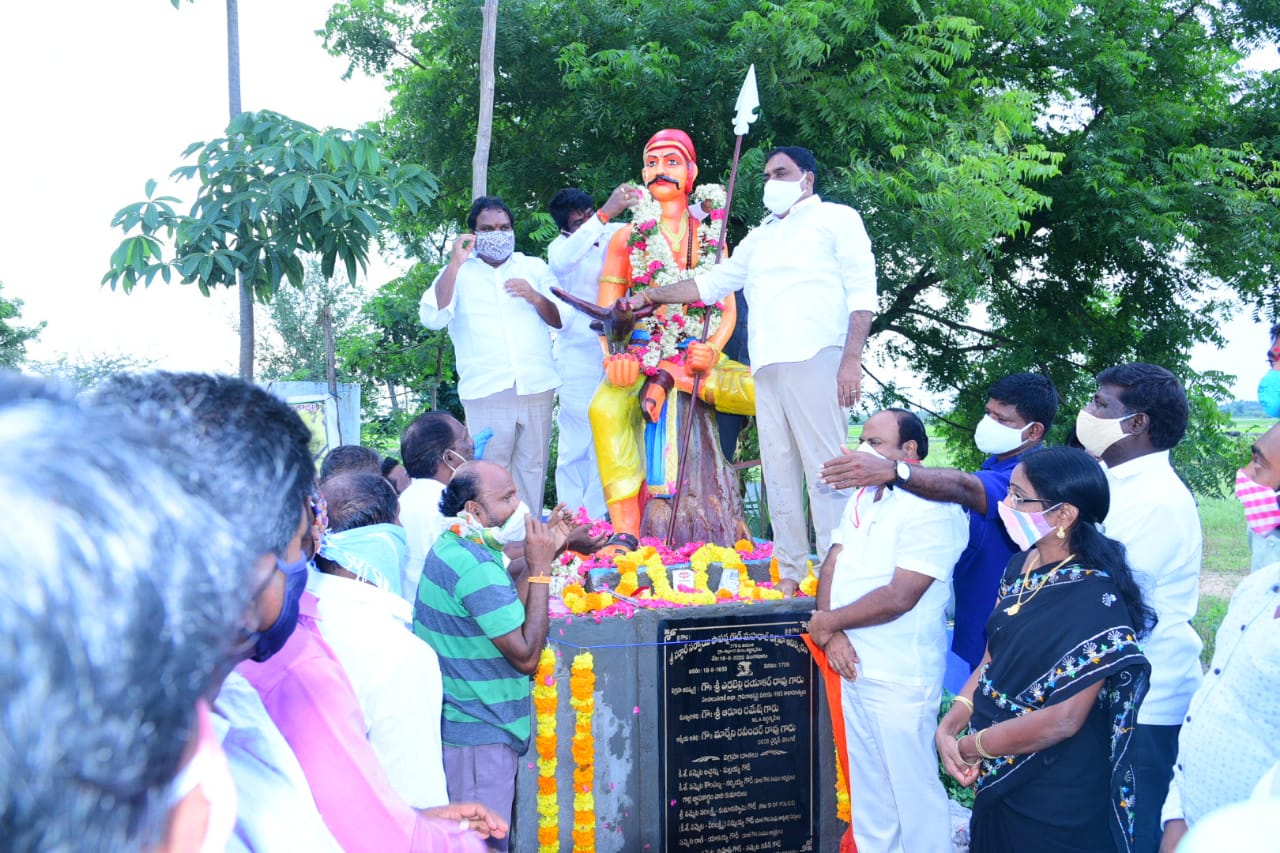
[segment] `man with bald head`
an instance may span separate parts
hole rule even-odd
[[[529,676],[535,671],[548,631],[548,602],[551,562],[558,546],[554,532],[520,502],[512,476],[502,466],[477,460],[460,466],[445,488],[439,507],[447,524],[427,556],[418,587],[413,630],[437,652],[443,678],[444,706],[441,732],[449,800],[476,799],[509,821],[512,810],[517,759],[527,751],[531,737],[531,698]],[[523,605],[508,569],[503,546],[522,539],[528,567],[529,592]],[[489,839],[492,849],[507,850],[507,840]]]
[[[833,668],[842,678],[841,702],[847,741],[854,835],[859,850],[951,851],[947,798],[938,776],[933,734],[939,708],[947,645],[945,622],[953,566],[968,541],[968,521],[959,505],[929,501],[889,484],[856,489],[847,505],[820,571],[817,606],[809,625],[812,640],[824,649]],[[872,415],[863,425],[858,452],[896,462],[917,463],[927,457],[929,440],[918,416],[903,409],[886,409]]]

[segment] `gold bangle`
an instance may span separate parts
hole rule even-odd
[[[967,707],[972,715],[974,709],[974,703],[966,697],[961,695],[956,695],[953,700],[953,702],[957,702]]]
[[[984,729],[975,733],[975,749],[982,758],[989,760],[998,760],[998,757],[987,752],[982,745],[981,737],[983,733],[990,729]]]
[[[526,581],[529,583],[550,584],[552,579],[550,575],[543,575],[539,576],[529,576]]]

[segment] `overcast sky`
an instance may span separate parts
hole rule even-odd
[[[29,354],[36,360],[111,352],[131,352],[173,369],[236,370],[235,293],[206,299],[192,286],[156,284],[127,296],[98,285],[121,235],[108,224],[116,209],[141,199],[147,178],[165,179],[188,143],[220,136],[227,122],[225,2],[199,0],[176,11],[167,0],[24,0],[7,3],[0,19],[0,113],[4,118],[0,150],[6,186],[0,209],[0,278],[6,296],[24,299],[23,321],[49,323]],[[382,115],[388,98],[380,82],[364,77],[341,81],[344,63],[327,55],[314,31],[324,23],[331,0],[239,0],[243,108],[276,110],[316,126],[352,127]],[[1231,344],[1226,350],[1197,349],[1194,365],[1239,374],[1236,397],[1254,400],[1268,323],[1255,323],[1242,312],[1222,329]],[[391,276],[384,266],[373,272],[374,285]],[[190,184],[178,186],[178,194],[190,201]]]

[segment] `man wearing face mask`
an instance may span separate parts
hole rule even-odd
[[[956,606],[951,650],[968,664],[970,673],[980,664],[986,649],[985,628],[1003,571],[1016,549],[1005,533],[997,509],[1008,490],[1011,474],[1024,454],[1041,446],[1054,421],[1058,403],[1057,391],[1047,377],[1026,372],[1002,377],[990,387],[984,416],[975,430],[974,442],[988,457],[977,472],[900,464],[845,450],[841,456],[826,463],[821,470],[824,481],[839,489],[893,484],[925,499],[956,503],[968,510],[969,541],[955,566],[953,585]]]
[[[444,491],[440,509],[451,521],[434,545],[423,567],[414,619],[414,632],[436,650],[444,678],[444,709],[441,732],[450,800],[478,800],[509,822],[513,804],[517,759],[528,750],[531,734],[531,699],[529,676],[535,671],[548,631],[548,601],[551,560],[560,544],[551,528],[531,515],[519,498],[512,477],[503,468],[488,462],[473,462],[459,468]],[[505,563],[504,546],[523,539],[530,591],[523,606]],[[490,840],[490,849],[507,850],[507,839]]]
[[[316,598],[305,592],[308,564],[321,533],[322,502],[313,496],[314,469],[309,450],[310,432],[290,406],[262,389],[234,378],[194,374],[159,374],[115,377],[96,394],[97,403],[163,427],[167,437],[184,455],[181,473],[230,519],[257,559],[244,576],[248,605],[237,656],[248,658],[225,679],[214,703],[215,719],[240,797],[233,849],[268,851],[282,849],[474,850],[480,836],[459,826],[463,819],[479,831],[504,833],[506,827],[477,804],[461,804],[418,812],[397,796],[366,736],[362,712],[344,671],[318,632]],[[317,810],[324,824],[316,826]]]
[[[1271,428],[1251,446],[1252,462],[1237,472],[1235,494],[1243,504],[1251,555],[1251,571],[1256,572],[1265,567],[1280,562],[1280,508],[1277,504],[1277,491],[1280,487],[1280,425]]]
[[[733,256],[701,275],[631,297],[632,305],[715,301],[742,289],[757,319],[748,329],[748,344],[756,386],[757,415],[763,469],[783,591],[793,594],[805,572],[809,549],[803,497],[806,486],[820,553],[824,552],[849,495],[820,481],[820,464],[838,455],[848,436],[848,408],[860,400],[862,354],[877,304],[874,257],[861,217],[851,207],[824,201],[815,194],[817,160],[805,147],[779,147],[769,153],[765,167],[764,202],[773,214],[744,238]]]
[[[589,327],[590,318],[575,310],[562,314],[563,325],[554,343],[554,359],[562,381],[558,391],[556,497],[573,508],[584,507],[591,518],[603,518],[607,511],[586,411],[603,375],[598,334]],[[547,249],[548,266],[563,290],[589,302],[596,302],[599,279],[611,238],[623,225],[609,221],[633,206],[641,196],[642,189],[625,183],[615,188],[599,211],[588,194],[579,188],[567,188],[558,192],[547,207],[560,232]]]
[[[945,615],[952,569],[968,538],[965,514],[957,504],[928,501],[888,484],[858,489],[850,498],[821,567],[816,610],[809,623],[810,634],[842,679],[841,702],[847,739],[854,836],[859,850],[941,853],[951,850],[949,807],[938,774],[933,736],[940,704],[946,649]],[[871,416],[863,426],[858,453],[899,464],[917,462],[928,456],[928,439],[919,417],[902,409],[886,409]]]
[[[439,720],[441,709],[441,675],[436,655],[429,646],[412,635],[412,607],[394,591],[407,548],[404,528],[398,524],[398,501],[393,487],[383,477],[356,471],[332,477],[321,485],[328,509],[329,523],[316,559],[317,572],[310,572],[307,589],[318,597],[320,631],[347,673],[364,715],[368,736],[394,788],[407,803],[419,808],[448,804],[438,726],[422,722]]]
[[[1160,813],[1175,763],[1178,735],[1192,696],[1203,679],[1199,658],[1202,643],[1190,623],[1197,611],[1202,550],[1201,526],[1194,499],[1170,463],[1170,451],[1185,435],[1189,411],[1183,384],[1166,368],[1144,363],[1132,363],[1106,369],[1097,376],[1098,389],[1076,420],[1077,437],[1085,450],[1105,464],[1112,504],[1103,525],[1106,535],[1122,543],[1145,600],[1156,611],[1159,621],[1142,645],[1152,668],[1150,690],[1140,706],[1132,747],[1136,775],[1134,849],[1140,853],[1154,853],[1160,842]]]
[[[470,232],[455,239],[447,266],[441,271],[420,302],[420,320],[427,329],[448,327],[454,346],[459,379],[458,389],[474,439],[486,428],[494,431],[486,449],[486,458],[511,471],[523,500],[541,510],[549,454],[553,396],[560,380],[553,361],[550,328],[561,329],[561,315],[550,289],[556,282],[544,260],[515,252],[514,220],[508,207],[495,195],[475,199],[467,218]]]
[[[401,435],[400,452],[411,482],[400,497],[400,520],[405,530],[408,550],[406,560],[400,574],[399,593],[411,606],[417,602],[418,583],[426,556],[445,525],[439,507],[444,489],[456,469],[473,457],[473,442],[465,426],[447,412],[433,411],[423,413],[414,419]]]

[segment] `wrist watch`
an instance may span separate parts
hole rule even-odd
[[[910,478],[911,474],[911,467],[906,461],[898,461],[895,466],[895,478],[890,485],[897,486],[906,484]]]

